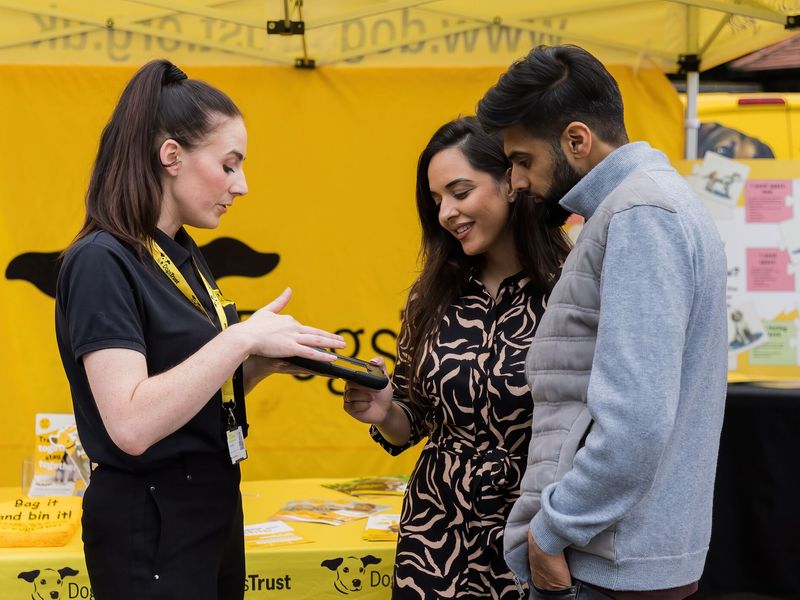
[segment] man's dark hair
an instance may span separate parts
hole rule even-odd
[[[573,45],[547,46],[542,45],[533,49],[526,57],[515,62],[478,103],[477,116],[482,125],[489,129],[500,129],[519,124],[532,136],[555,144],[569,123],[575,121],[584,122],[602,141],[618,147],[628,142],[624,123],[622,98],[617,83],[600,61],[582,48]]]

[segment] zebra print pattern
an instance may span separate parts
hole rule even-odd
[[[412,425],[412,439],[403,447],[391,446],[374,427],[371,435],[393,456],[429,437],[411,477],[403,504],[395,567],[393,599],[486,598],[509,600],[527,596],[527,590],[516,583],[502,556],[502,537],[507,515],[518,496],[531,433],[532,402],[524,373],[525,356],[546,305],[546,297],[519,274],[502,282],[496,302],[476,278],[472,279],[465,295],[448,308],[436,335],[428,343],[415,390],[419,404],[407,400],[408,331],[402,331],[398,343],[398,360],[393,378],[396,402],[407,412]]]

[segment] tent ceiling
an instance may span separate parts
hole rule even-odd
[[[539,43],[577,43],[596,53],[607,63],[657,66],[666,71],[675,71],[680,54],[699,54],[703,71],[792,35],[785,27],[788,17],[800,14],[800,0],[563,0],[557,3],[534,0],[495,0],[489,3],[466,0],[305,0],[299,6],[297,0],[103,0],[0,0],[0,63],[138,64],[151,57],[166,55],[183,64],[293,64],[305,52],[321,66],[334,64],[371,66],[470,65],[506,64]],[[299,36],[267,35],[267,20],[283,20],[287,3],[293,20],[305,20],[305,41]]]

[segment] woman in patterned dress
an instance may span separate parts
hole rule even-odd
[[[393,599],[480,598],[518,599],[527,592],[513,577],[502,557],[502,536],[507,515],[517,496],[530,439],[532,403],[524,373],[525,356],[570,243],[561,229],[563,214],[548,213],[544,203],[510,194],[506,174],[509,166],[499,134],[486,134],[474,118],[462,118],[440,127],[420,156],[417,177],[417,207],[422,228],[423,271],[411,290],[398,343],[398,356],[391,386],[377,392],[348,382],[343,406],[352,417],[372,425],[371,436],[393,456],[428,438],[410,480],[403,505],[396,559]]]

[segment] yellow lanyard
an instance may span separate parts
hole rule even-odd
[[[213,323],[213,321],[180,272],[168,256],[155,240],[151,240],[151,251],[153,258],[160,268],[190,302]],[[208,293],[220,323],[221,329],[225,330],[228,326],[228,321],[224,309],[224,301],[218,289],[212,288],[192,258],[195,270]],[[231,377],[224,382],[221,389],[223,405],[231,412],[235,405],[233,382]]]

